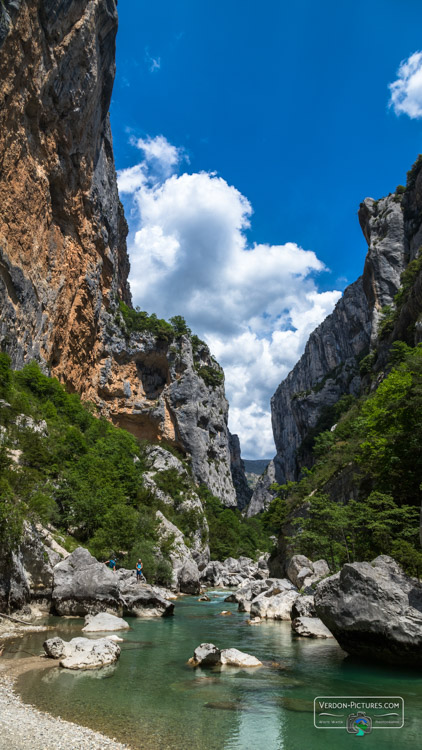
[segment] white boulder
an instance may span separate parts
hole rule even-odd
[[[130,627],[128,623],[123,619],[102,611],[96,615],[87,615],[85,618],[85,625],[82,629],[83,632],[105,632],[129,629]]]

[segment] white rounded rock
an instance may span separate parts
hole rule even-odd
[[[83,632],[103,632],[123,630],[130,628],[129,624],[123,619],[105,612],[101,612],[94,616],[89,614],[85,618],[85,625],[82,629]]]

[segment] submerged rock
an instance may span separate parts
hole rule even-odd
[[[394,560],[386,556],[379,556],[371,563],[365,562],[345,564],[340,572],[324,580],[316,587],[315,604],[317,615],[333,634],[343,649],[350,654],[402,666],[422,667],[422,585],[417,581],[406,576]]]
[[[262,663],[255,657],[239,650],[235,648],[228,649],[221,650],[220,663],[223,665],[246,667],[255,667],[262,666]]]
[[[130,627],[128,623],[123,619],[110,614],[102,612],[95,615],[87,615],[85,618],[85,625],[82,629],[83,632],[102,632],[129,629]]]

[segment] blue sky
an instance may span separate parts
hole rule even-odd
[[[310,331],[330,312],[344,286],[360,276],[367,247],[356,219],[359,202],[367,196],[381,197],[405,181],[407,171],[422,148],[422,83],[418,78],[422,60],[417,57],[398,79],[399,64],[421,49],[422,8],[417,0],[382,0],[362,2],[243,0],[194,0],[168,1],[120,0],[116,79],[111,110],[116,166],[121,172],[121,193],[131,231],[129,239],[134,303],[161,315],[184,314],[191,326],[206,339],[225,368],[232,429],[239,432],[244,456],[254,458],[273,454],[269,416],[269,397],[300,355]],[[390,106],[389,84],[399,80],[394,106]]]

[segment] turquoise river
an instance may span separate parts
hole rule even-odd
[[[318,750],[328,750],[355,746],[361,742],[368,748],[414,750],[422,739],[422,678],[415,672],[379,667],[350,660],[333,640],[316,640],[292,637],[289,622],[264,622],[256,626],[246,625],[246,614],[237,612],[237,605],[224,602],[225,592],[213,591],[210,602],[198,602],[195,597],[185,597],[176,602],[174,617],[161,619],[130,619],[131,629],[123,634],[122,653],[117,665],[97,671],[71,672],[57,668],[27,672],[17,680],[17,690],[25,701],[43,710],[98,730],[127,743],[135,750]],[[405,706],[404,729],[378,730],[361,738],[342,730],[315,729],[313,721],[313,700],[320,696],[403,696]],[[195,669],[186,664],[195,647],[202,642],[211,642],[222,648],[235,647],[254,655],[266,663],[263,668],[246,670],[226,667],[221,670]],[[54,631],[34,634],[10,643],[9,659],[41,652],[44,638],[57,634],[66,639],[80,635],[83,620],[50,618]],[[223,609],[232,610],[232,616],[220,616]]]

